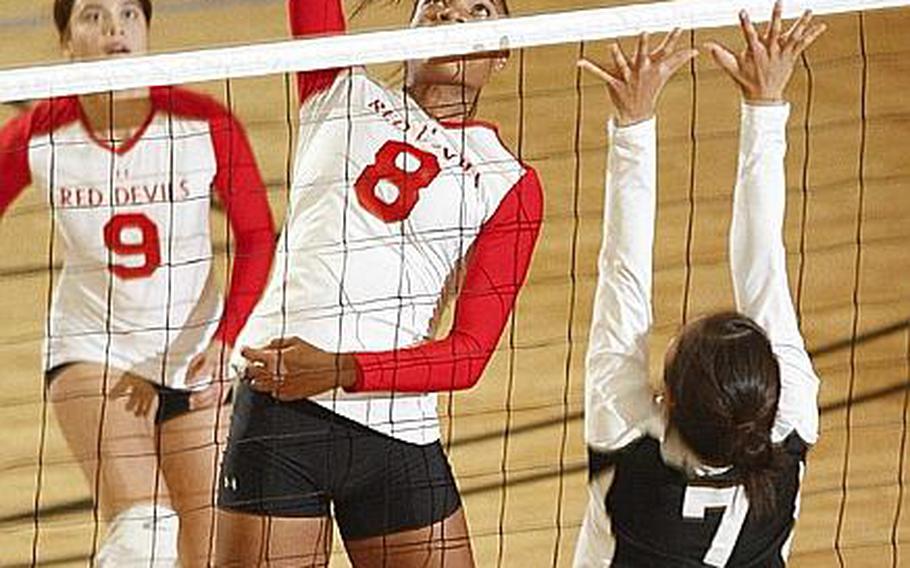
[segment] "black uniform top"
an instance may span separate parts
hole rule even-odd
[[[613,480],[605,502],[617,543],[612,567],[700,567],[705,566],[782,567],[798,507],[800,481],[808,447],[794,432],[783,442],[785,453],[784,465],[775,477],[775,510],[761,517],[749,508],[744,488],[737,482],[735,470],[695,478],[663,461],[659,440],[644,436],[620,450],[608,453],[592,453],[592,469],[614,468]]]
[[[655,119],[623,127],[612,125],[604,205],[604,228],[585,369],[585,438],[588,446],[600,453],[594,461],[614,465],[591,479],[589,501],[576,548],[574,568],[601,568],[613,566],[782,566],[797,507],[797,494],[807,446],[816,443],[818,432],[818,379],[804,345],[789,290],[783,232],[786,197],[785,153],[788,106],[754,106],[743,104],[738,167],[730,229],[730,268],[736,309],[763,326],[780,366],[781,390],[771,440],[786,447],[788,460],[778,474],[778,508],[773,516],[762,520],[749,510],[744,488],[735,484],[736,472],[701,465],[667,424],[665,408],[655,400],[650,386],[649,337],[652,325],[652,291],[657,194],[657,130]]]

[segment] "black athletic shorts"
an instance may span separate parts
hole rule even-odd
[[[174,389],[148,381],[157,390],[158,396],[158,403],[155,418],[155,423],[159,424],[178,417],[190,412],[190,397],[192,391]],[[52,383],[60,374],[64,370],[76,362],[59,365],[49,370],[45,374],[45,380],[46,388],[50,388]]]
[[[427,445],[415,445],[387,436],[332,412],[309,399],[284,403],[254,391],[244,384],[236,392],[229,440],[222,468],[218,506],[223,509],[258,515],[280,517],[327,517],[333,512],[343,538],[356,540],[427,527],[448,517],[462,505],[449,464],[439,442]]]

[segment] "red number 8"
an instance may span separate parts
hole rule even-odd
[[[136,213],[114,215],[103,229],[105,245],[114,253],[124,255],[143,255],[145,260],[143,266],[128,266],[111,263],[109,269],[117,276],[124,279],[133,279],[147,277],[154,273],[161,261],[159,234],[156,225],[145,215]],[[127,229],[138,229],[142,236],[141,241],[137,243],[127,243],[123,241],[123,232]]]
[[[355,183],[356,194],[361,205],[372,214],[387,223],[398,222],[407,218],[419,199],[419,192],[430,184],[440,172],[438,161],[433,154],[423,151],[403,142],[389,141],[384,144],[376,154],[375,162],[364,170]],[[394,201],[387,203],[376,195],[377,186],[382,179],[392,184],[398,189],[398,194]],[[411,172],[400,169],[396,164],[396,160],[403,153],[419,160],[419,166],[415,171]]]

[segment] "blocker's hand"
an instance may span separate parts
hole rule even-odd
[[[356,381],[356,363],[353,355],[326,352],[296,337],[276,339],[261,349],[245,348],[241,351],[242,356],[249,361],[244,379],[252,389],[258,392],[268,394],[281,401],[298,400],[319,394],[338,387],[351,388]]]
[[[746,11],[740,12],[740,25],[746,45],[738,54],[717,42],[706,42],[705,47],[711,54],[714,60],[739,86],[746,101],[755,104],[775,104],[783,101],[783,94],[792,74],[796,62],[804,51],[827,29],[826,23],[812,23],[812,12],[807,10],[786,32],[782,31],[782,6],[780,0],[774,4],[771,20],[761,34],[755,29]]]
[[[684,65],[699,54],[695,49],[675,48],[681,32],[678,28],[667,34],[656,49],[651,50],[648,33],[642,33],[638,38],[637,45],[631,58],[627,58],[617,43],[610,44],[609,51],[612,62],[607,68],[587,59],[578,60],[579,66],[599,77],[605,82],[609,96],[615,106],[617,114],[616,121],[619,126],[625,126],[647,120],[654,116],[658,99],[668,80]]]

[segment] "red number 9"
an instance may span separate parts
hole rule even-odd
[[[105,244],[112,252],[121,255],[143,255],[144,263],[140,266],[128,266],[111,262],[109,269],[117,276],[124,279],[133,279],[147,277],[153,273],[161,263],[160,245],[158,230],[154,223],[146,216],[142,214],[133,213],[114,215],[103,229]],[[135,229],[141,233],[141,241],[134,243],[123,242],[123,232],[128,229]]]
[[[372,214],[387,223],[398,222],[407,218],[419,199],[419,192],[430,184],[440,172],[438,161],[433,154],[423,151],[403,142],[389,141],[384,144],[377,153],[374,164],[366,167],[355,183],[356,194],[361,205]],[[398,194],[392,202],[386,202],[375,193],[380,181],[387,181],[397,188]],[[403,155],[406,161],[409,157],[418,159],[419,167],[414,171],[403,170],[396,165],[396,160]]]

